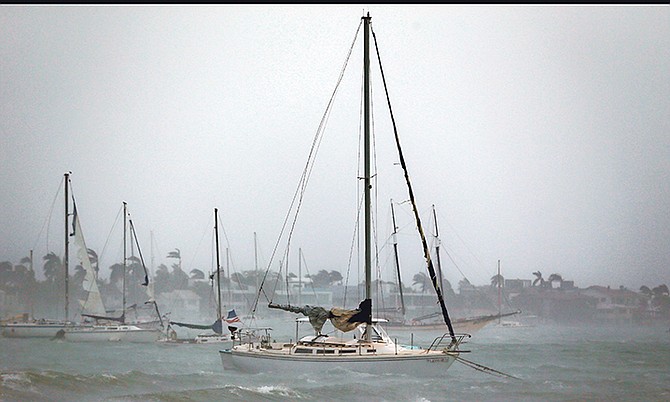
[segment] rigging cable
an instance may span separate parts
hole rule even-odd
[[[161,327],[164,326],[162,318],[157,304],[154,297],[153,292],[153,288],[149,286],[149,277],[147,268],[142,254],[134,225],[132,219],[129,219],[130,229],[136,244],[141,263],[145,274],[144,281],[141,285],[147,287],[148,289],[150,300],[146,301],[145,304],[153,304],[157,315],[159,319]]]
[[[463,358],[457,355],[455,360],[469,367],[481,372],[492,375],[502,377],[513,378],[511,379],[522,380],[519,378],[514,376],[494,369],[471,361]],[[450,352],[447,353],[451,354]]]
[[[100,262],[105,254],[106,249],[111,237],[113,231],[120,219],[123,208],[121,207],[118,211],[115,219],[110,230],[103,246],[102,250],[98,256],[98,264],[100,267]],[[110,276],[110,283],[111,281],[111,274]]]
[[[414,199],[414,194],[410,182],[409,175],[401,148],[397,128],[395,123],[395,119],[392,112],[390,100],[381,62],[381,59],[374,30],[371,29],[374,40],[377,55],[379,63],[382,80],[383,82],[392,123],[399,157],[401,165],[404,171],[405,179],[408,187],[409,197],[412,202],[417,228],[419,232],[424,250],[424,254],[431,279],[436,291],[445,322],[449,330],[449,333],[452,339],[452,343],[457,344],[458,342],[455,336],[451,321],[445,304],[441,290],[439,286],[428,248],[417,208]]]
[[[44,230],[45,226],[48,228],[45,233],[46,243],[46,247],[47,253],[49,250],[49,228],[51,219],[55,205],[57,199],[60,193],[60,189],[64,181],[64,177],[62,177],[57,190],[52,202],[51,207],[47,216],[39,232],[34,244],[33,249],[36,249],[38,243],[41,235]]]
[[[355,44],[361,24],[359,26],[341,71],[337,82],[320,123],[313,141],[307,161],[281,229],[276,243],[273,249],[266,271],[260,284],[258,292],[252,308],[252,316],[256,309],[262,292],[266,300],[271,302],[272,298],[268,297],[263,287],[280,243],[286,229],[289,220],[293,215],[293,219],[287,240],[287,250],[290,246],[291,239],[306,187],[308,181],[313,167],[315,158],[318,151],[326,123],[330,114],[335,97],[338,91]],[[295,213],[293,211],[295,206]]]

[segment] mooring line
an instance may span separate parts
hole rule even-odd
[[[487,374],[500,376],[502,377],[506,377],[518,380],[522,380],[519,378],[514,376],[494,369],[474,362],[468,360],[457,355],[455,360],[469,367]]]

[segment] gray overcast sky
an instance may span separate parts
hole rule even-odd
[[[64,172],[72,171],[72,184],[88,245],[100,253],[104,268],[117,261],[121,240],[110,233],[123,200],[127,202],[146,258],[171,265],[167,252],[180,248],[185,269],[211,269],[212,210],[218,206],[235,267],[240,270],[254,267],[253,233],[257,231],[261,264],[267,264],[310,147],[365,6],[265,6],[0,6],[0,198],[0,259],[16,263],[34,247],[37,260],[49,249],[62,254],[62,196],[56,199],[48,231],[43,228]],[[558,273],[582,287],[597,284],[636,288],[670,282],[670,8],[666,6],[396,6],[369,6],[396,118],[424,223],[429,226],[431,205],[436,206],[445,262],[446,277],[455,285],[463,274],[476,284],[487,284],[500,258],[505,278],[532,278],[531,272]],[[344,84],[337,101],[346,112],[332,112],[292,245],[303,249],[308,270],[347,270],[356,210],[356,163],[360,70],[352,65],[352,84]],[[385,109],[375,111],[380,188],[378,194],[379,238],[387,238],[390,227],[389,199],[406,200],[401,186],[382,187],[381,171],[390,171],[402,179],[393,155],[382,157],[389,132]],[[408,204],[397,206],[405,280],[423,268]]]

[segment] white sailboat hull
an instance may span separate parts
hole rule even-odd
[[[231,350],[220,350],[224,370],[232,370],[253,373],[317,373],[325,370],[340,369],[356,372],[383,375],[389,374],[428,377],[443,376],[445,371],[453,364],[459,353],[446,353],[435,351],[428,352],[424,350],[407,352],[401,354],[359,355],[353,356],[349,355],[327,356],[320,355],[300,356],[280,351],[275,352],[266,350],[255,349],[243,350],[244,344]]]
[[[233,341],[229,335],[220,335],[216,334],[212,335],[207,334],[203,335],[197,335],[195,338],[180,339],[175,337],[176,338],[171,338],[167,337],[159,340],[160,343],[165,344],[216,344],[220,347],[225,348],[229,348],[233,346]]]
[[[71,323],[53,322],[50,323],[29,322],[25,323],[13,323],[1,324],[3,337],[16,338],[52,338],[56,336],[60,330],[65,330],[69,328],[74,328],[77,326]]]
[[[161,330],[155,329],[148,329],[131,326],[121,325],[123,326],[95,326],[91,328],[81,329],[65,329],[64,340],[75,342],[102,342],[106,341],[117,342],[125,342],[150,343],[158,341],[162,334]]]
[[[224,369],[252,373],[308,373],[321,372],[325,370],[340,369],[361,373],[407,375],[426,377],[443,376],[445,372],[459,356],[458,346],[467,335],[460,335],[454,339],[446,349],[442,343],[445,339],[450,340],[446,334],[436,338],[428,349],[400,345],[393,342],[380,325],[374,324],[369,328],[369,341],[363,340],[365,324],[357,328],[358,336],[351,339],[332,337],[327,335],[307,336],[302,338],[296,343],[271,342],[267,337],[261,336],[259,341],[251,341],[235,345],[231,349],[221,350],[220,354]]]
[[[232,346],[232,340],[229,335],[220,335],[216,334],[214,335],[204,334],[200,334],[195,337],[194,342],[198,344],[210,344],[214,343],[227,345],[228,346]]]

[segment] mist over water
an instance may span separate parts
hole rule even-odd
[[[514,376],[519,379],[495,377],[456,363],[439,379],[416,378],[409,373],[403,377],[362,375],[338,369],[293,376],[289,371],[282,377],[262,373],[253,375],[223,370],[217,345],[180,345],[105,343],[80,344],[57,341],[0,338],[1,400],[6,401],[32,400],[129,401],[294,400],[405,401],[477,400],[482,401],[537,400],[632,400],[661,401],[670,398],[670,361],[661,357],[670,355],[670,334],[666,327],[612,327],[537,325],[531,327],[503,328],[493,323],[474,335],[463,348],[465,358]],[[279,340],[294,337],[295,327],[276,320],[267,320]],[[413,334],[415,343],[427,346],[439,332]],[[403,335],[398,341],[407,343],[409,335]]]

